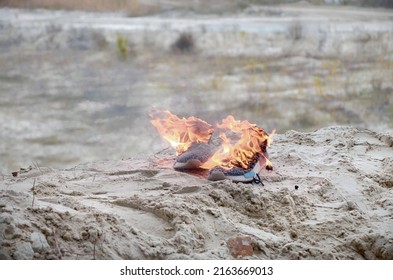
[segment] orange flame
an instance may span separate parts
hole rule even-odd
[[[272,143],[272,136],[276,133],[273,130],[270,135],[256,125],[249,122],[236,120],[233,116],[229,116],[222,120],[222,124],[217,124],[216,127],[220,144],[216,151],[208,161],[202,164],[201,168],[210,169],[216,166],[220,166],[225,169],[238,168],[248,169],[253,161],[256,160],[257,154],[262,159],[267,169],[271,169],[272,165],[267,158],[266,148]],[[176,150],[177,155],[187,151],[193,142],[205,143],[209,142],[214,130],[212,126],[206,122],[195,117],[184,118],[180,118],[172,114],[168,111],[159,111],[149,116],[152,118],[151,122],[156,128],[162,137],[168,141]]]
[[[153,125],[158,131],[161,136],[170,143],[172,147],[176,149],[176,153],[180,154],[186,151],[190,147],[193,142],[204,143],[208,142],[214,130],[212,126],[206,122],[202,120],[195,117],[184,118],[180,118],[172,114],[168,111],[159,111],[150,115],[150,117],[153,119],[150,121]]]
[[[240,168],[247,169],[258,154],[264,157],[264,153],[266,152],[266,148],[272,141],[268,134],[262,129],[247,121],[241,121],[235,120],[233,116],[229,116],[223,120],[221,125],[216,125],[221,131],[219,136],[222,141],[221,146],[210,159],[201,166],[203,168],[210,169],[216,166],[221,166],[222,168],[229,169],[236,167]],[[271,163],[266,158],[266,165]]]

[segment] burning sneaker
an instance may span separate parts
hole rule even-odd
[[[247,121],[239,121],[230,116],[224,119],[221,124],[216,124],[216,130],[209,124],[202,120],[194,117],[184,118],[180,118],[172,114],[168,111],[161,111],[149,116],[152,118],[151,122],[156,128],[162,137],[169,142],[176,151],[177,157],[174,163],[174,168],[178,170],[206,169],[210,171],[207,179],[214,180],[230,179],[236,182],[252,182],[263,183],[259,176],[259,173],[264,167],[270,171],[273,167],[268,159],[267,148],[273,139],[262,129]]]

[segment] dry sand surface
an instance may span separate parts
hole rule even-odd
[[[271,159],[275,167],[274,171],[263,173],[264,185],[234,183],[229,181],[209,182],[201,175],[194,175],[173,171],[172,166],[174,155],[167,151],[141,159],[128,159],[85,163],[68,170],[58,170],[42,167],[20,174],[16,177],[6,176],[0,181],[0,259],[234,259],[226,245],[231,238],[241,236],[251,239],[253,255],[242,258],[257,259],[393,259],[393,137],[366,130],[338,126],[325,128],[309,133],[290,131],[276,136],[270,150]]]

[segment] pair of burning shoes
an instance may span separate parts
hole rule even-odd
[[[208,179],[214,181],[229,179],[235,182],[242,182],[244,183],[253,182],[264,185],[259,175],[264,167],[268,170],[272,170],[272,166],[268,160],[268,154],[265,148],[259,153],[255,154],[247,168],[234,167],[229,169],[218,166],[213,167],[209,172]],[[206,143],[192,143],[188,150],[178,156],[174,163],[174,169],[183,171],[188,170],[192,170],[200,168],[206,162],[211,158],[215,151],[214,147]]]

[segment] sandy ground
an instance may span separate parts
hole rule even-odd
[[[353,128],[334,126],[307,133],[292,131],[276,135],[269,151],[275,168],[273,172],[261,174],[265,185],[234,183],[229,181],[209,182],[202,176],[177,172],[172,169],[174,155],[167,151],[141,159],[128,159],[85,163],[68,170],[58,170],[42,167],[20,174],[16,177],[4,176],[0,183],[0,259],[234,259],[227,246],[227,241],[236,236],[250,236],[254,255],[243,258],[258,259],[393,259],[393,140],[391,136]]]

